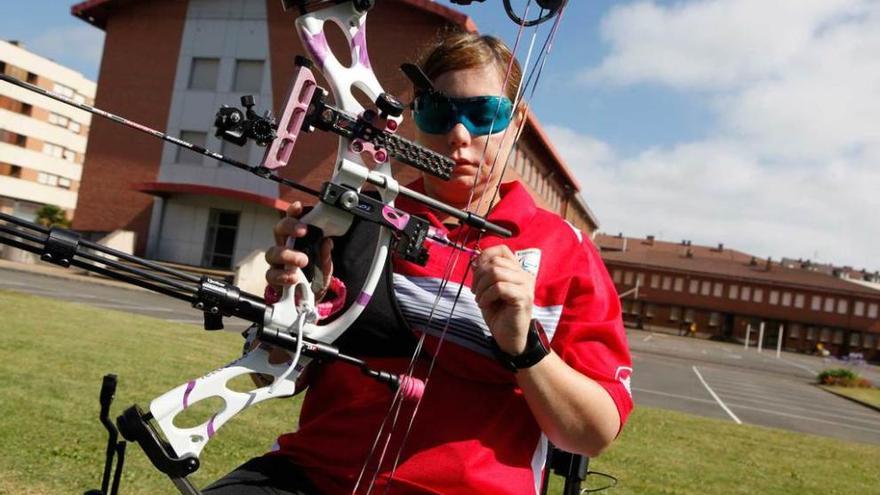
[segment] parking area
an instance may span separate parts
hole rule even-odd
[[[814,385],[816,374],[823,369],[841,365],[816,357],[784,353],[777,359],[775,349],[759,353],[753,348],[746,350],[739,345],[637,330],[628,330],[635,370],[631,381],[636,404],[675,410],[739,423],[766,426],[860,442],[880,444],[880,412],[823,391]],[[876,366],[862,365],[855,370],[875,383],[880,383],[880,371]]]
[[[861,442],[880,444],[880,413],[824,391],[813,385],[817,373],[823,369],[841,365],[816,357],[787,353],[776,359],[775,350],[765,350],[760,354],[753,348],[746,350],[739,345],[637,330],[628,330],[635,370],[632,379],[633,392],[637,405],[663,408],[740,423],[773,427]],[[191,324],[197,331],[202,323],[200,314],[183,301],[122,285],[110,285],[83,278],[60,278],[46,274],[0,268],[0,290],[8,290],[154,317],[171,322]],[[880,383],[880,368],[866,365],[855,369],[874,383]],[[227,330],[242,331],[246,324],[234,319],[226,319]]]

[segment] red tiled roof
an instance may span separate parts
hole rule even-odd
[[[689,245],[654,240],[653,243],[645,239],[620,237],[598,234],[594,240],[606,263],[612,264],[616,262],[631,265],[637,265],[659,270],[737,279],[790,286],[796,286],[871,296],[880,299],[880,291],[865,285],[858,284],[823,273],[797,268],[789,268],[781,264],[758,258],[746,253],[726,248],[720,249],[707,246]],[[627,246],[623,251],[624,240]]]
[[[71,14],[80,18],[99,28],[104,29],[108,18],[111,14],[113,7],[137,0],[86,0],[71,6]],[[458,25],[471,32],[477,32],[477,26],[470,17],[453,9],[429,0],[397,0],[399,1],[444,18],[454,24]]]

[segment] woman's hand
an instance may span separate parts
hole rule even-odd
[[[265,258],[270,266],[266,273],[266,281],[279,292],[283,287],[298,283],[296,268],[305,268],[309,263],[308,257],[305,253],[287,247],[287,238],[292,237],[300,238],[307,234],[307,224],[300,222],[299,218],[304,211],[301,202],[294,202],[288,207],[285,217],[275,224],[273,231],[276,245],[269,248],[266,253]],[[329,286],[333,269],[331,254],[333,245],[331,238],[324,238],[320,250],[318,263],[323,279],[323,287]],[[315,294],[316,300],[320,300],[322,294]]]
[[[498,245],[485,250],[471,262],[474,268],[471,291],[476,295],[476,301],[491,332],[501,350],[512,355],[518,355],[524,351],[533,308],[535,284],[535,277],[523,270],[516,257],[506,245]]]

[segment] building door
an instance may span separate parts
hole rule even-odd
[[[235,243],[239,222],[240,213],[235,211],[211,209],[209,215],[209,219],[202,260],[203,267],[231,270],[235,249]]]
[[[728,341],[733,341],[734,339],[735,319],[735,315],[731,313],[726,313],[723,315],[722,332],[721,330],[722,339]]]

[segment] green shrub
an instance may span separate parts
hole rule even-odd
[[[819,383],[827,385],[832,385],[848,387],[856,387],[869,388],[873,386],[869,380],[861,377],[856,373],[849,369],[843,368],[826,369],[819,373],[817,377]]]

